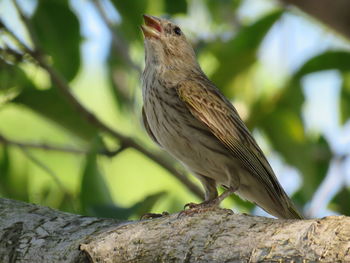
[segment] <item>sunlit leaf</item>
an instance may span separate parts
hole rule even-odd
[[[29,80],[25,74],[18,65],[13,65],[8,63],[0,58],[0,94],[1,94],[5,93],[11,89],[15,88],[18,90],[24,88],[32,88],[34,87],[30,80]]]
[[[256,61],[256,53],[262,41],[272,26],[281,16],[283,12],[281,11],[276,11],[271,13],[249,26],[244,27],[235,35],[233,39],[227,42],[222,42],[213,47],[212,51],[221,63],[211,78],[217,86],[222,89],[240,72],[244,71]]]
[[[80,66],[80,45],[81,39],[79,26],[79,22],[77,18],[70,8],[67,0],[38,0],[38,6],[31,20],[36,37],[41,47],[52,59],[54,67],[68,80],[72,80],[76,75]]]
[[[346,74],[344,74],[343,79],[343,83],[340,95],[340,120],[343,125],[350,117],[350,73]]]
[[[48,90],[27,89],[23,89],[19,96],[12,101],[16,103],[22,104],[29,108],[40,115],[68,130],[74,134],[88,141],[96,136],[97,132],[97,129],[82,117],[78,112],[69,102],[55,89],[52,88]]]

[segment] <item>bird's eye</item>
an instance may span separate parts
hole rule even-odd
[[[174,29],[174,33],[178,35],[181,35],[181,29],[179,27],[175,27]]]

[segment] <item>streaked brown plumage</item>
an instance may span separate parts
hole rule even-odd
[[[255,203],[274,216],[281,218],[302,218],[299,214],[279,183],[270,165],[256,142],[232,105],[210,81],[202,71],[196,60],[195,53],[178,26],[167,20],[145,15],[145,25],[141,27],[145,37],[145,57],[146,65],[143,74],[143,95],[144,105],[142,114],[145,127],[149,135],[154,141],[180,161],[199,178],[205,189],[205,201],[210,204],[217,204],[230,193],[234,192],[243,198]],[[216,186],[221,184],[228,189],[222,196],[218,197]]]

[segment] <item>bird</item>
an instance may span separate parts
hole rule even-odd
[[[231,194],[236,194],[241,198],[254,203],[273,216],[283,219],[299,219],[303,218],[276,178],[275,174],[263,152],[231,103],[208,78],[202,70],[198,62],[193,48],[178,25],[166,19],[144,14],[144,24],[140,26],[144,36],[145,60],[145,66],[142,76],[142,93],[143,99],[142,118],[145,129],[152,140],[179,161],[192,173],[197,177],[203,186],[205,193],[205,200],[199,204],[190,203],[188,208],[192,209],[219,206],[222,201]],[[219,196],[217,189],[220,185],[226,190]]]

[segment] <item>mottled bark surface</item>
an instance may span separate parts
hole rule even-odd
[[[350,262],[350,218],[342,216],[308,220],[280,220],[244,215],[233,214],[227,210],[221,209],[206,211],[196,214],[180,216],[176,214],[156,219],[130,222],[122,224],[113,220],[92,218],[60,212],[47,208],[0,198],[0,262],[159,262],[340,262]]]
[[[87,237],[96,235],[96,233],[118,226],[118,221],[87,217],[61,212],[48,208],[7,199],[0,198],[0,263],[15,262],[46,262],[89,262],[87,255],[79,250],[79,245],[85,241]]]
[[[279,0],[282,2],[287,4],[291,4],[296,6],[305,12],[316,18],[344,36],[350,39],[350,0]]]

